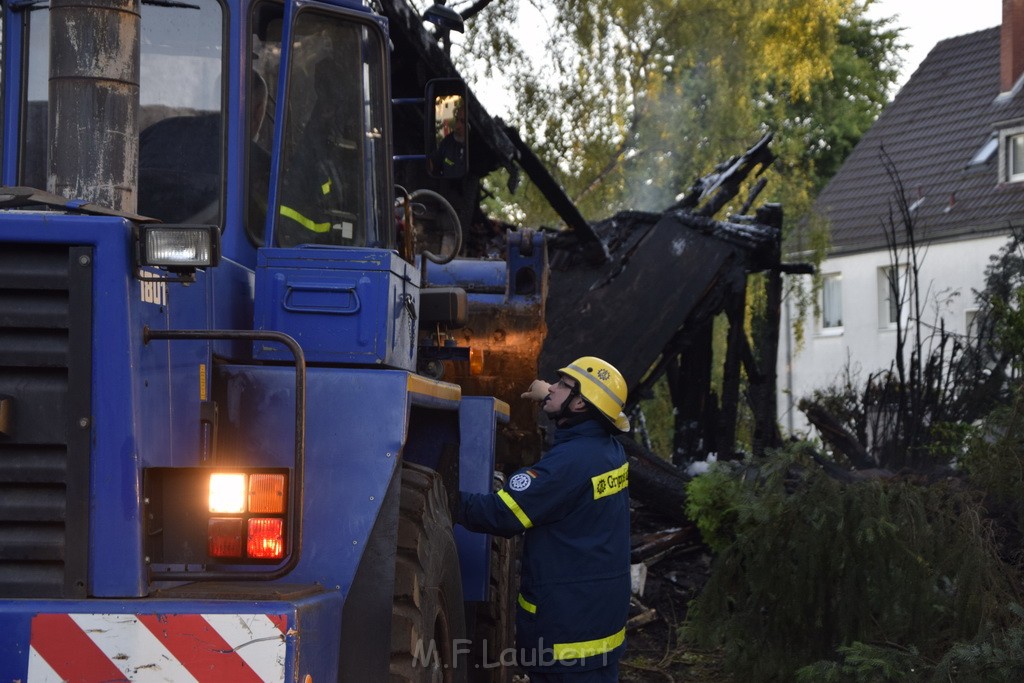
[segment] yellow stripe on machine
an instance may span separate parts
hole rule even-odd
[[[503,489],[497,493],[499,497],[509,508],[522,525],[527,529],[532,527],[533,523],[523,510],[507,491]]]
[[[572,643],[557,643],[553,645],[554,660],[565,660],[578,659],[605,653],[613,650],[625,641],[625,627],[618,632],[610,636],[595,640]]]
[[[410,394],[415,394],[432,399],[457,402],[461,400],[461,388],[459,385],[433,380],[423,376],[410,373],[408,376],[407,388]]]

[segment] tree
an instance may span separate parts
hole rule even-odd
[[[622,209],[661,210],[715,163],[749,146],[768,130],[775,132],[775,147],[782,161],[772,171],[782,182],[770,183],[770,200],[784,203],[791,219],[800,218],[812,192],[835,168],[879,111],[896,74],[893,62],[897,35],[883,22],[869,22],[862,14],[871,0],[739,0],[723,4],[692,0],[556,0],[536,4],[535,10],[549,25],[528,27],[534,49],[524,48],[526,37],[516,33],[520,5],[510,0],[493,0],[471,18],[462,50],[454,53],[464,73],[483,79],[501,73],[512,83],[516,101],[512,122],[557,176],[585,216],[594,221]],[[551,224],[557,219],[528,182],[518,195],[501,194],[501,209],[528,225]],[[466,13],[479,5],[455,4]],[[491,183],[497,193],[501,182]]]

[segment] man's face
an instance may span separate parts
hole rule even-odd
[[[563,375],[555,382],[550,385],[547,399],[543,404],[542,408],[544,412],[551,414],[555,414],[561,411],[563,404],[569,397],[571,392],[577,384],[576,380]]]

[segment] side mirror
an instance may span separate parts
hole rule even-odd
[[[428,172],[432,177],[461,178],[467,173],[469,155],[468,148],[469,129],[468,116],[468,92],[465,82],[460,79],[445,78],[431,80],[426,84],[425,103],[425,144]]]

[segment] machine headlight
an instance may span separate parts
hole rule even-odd
[[[175,225],[151,224],[138,226],[139,235],[138,254],[140,266],[158,267],[174,270],[183,270],[210,267],[218,265],[220,253],[220,230],[215,226]]]

